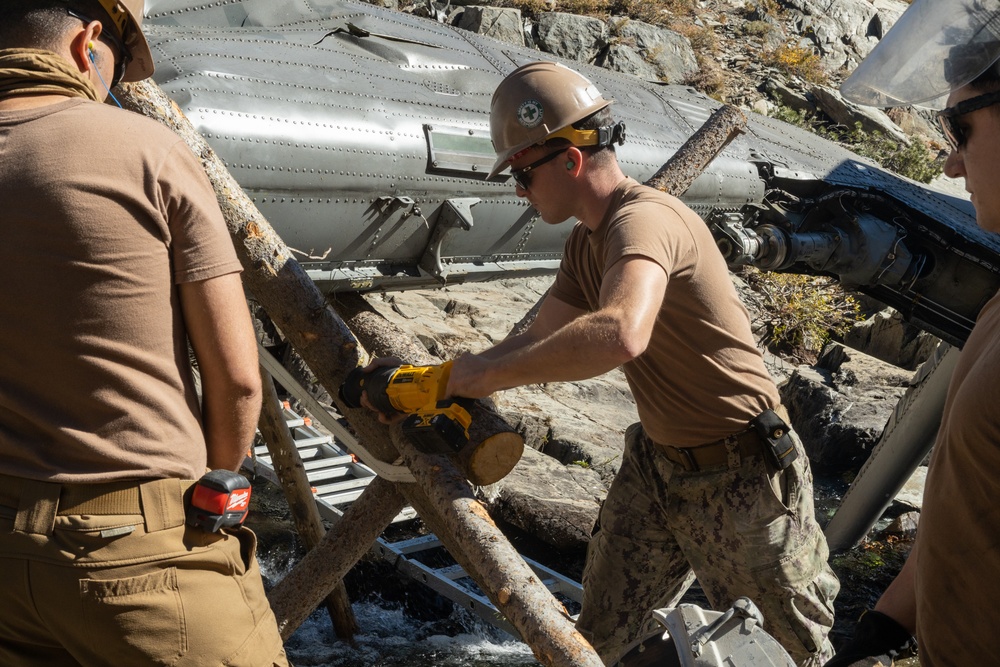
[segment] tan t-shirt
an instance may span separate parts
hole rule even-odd
[[[943,415],[927,477],[915,551],[917,555],[917,626],[921,666],[994,664],[1000,657],[1000,635],[997,631],[996,611],[1000,597],[1000,294],[991,299],[983,309],[961,355],[950,382]]]
[[[778,394],[752,338],[748,314],[737,295],[726,265],[705,223],[679,200],[626,178],[617,188],[604,219],[594,233],[580,223],[571,232],[551,294],[570,305],[589,310],[598,310],[603,275],[625,256],[644,256],[662,266],[668,277],[665,296],[646,352],[623,366],[644,428],[655,442],[679,446],[694,446],[715,441],[747,427],[748,420],[779,403]]]
[[[209,182],[196,158],[177,136],[150,119],[101,104],[76,99],[33,110],[0,112],[0,283],[4,290],[0,306],[0,473],[39,479],[86,482],[171,476],[197,479],[205,470],[206,453],[198,403],[189,367],[185,331],[176,285],[236,272],[240,268]]]

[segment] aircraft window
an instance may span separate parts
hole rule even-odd
[[[486,178],[496,158],[489,135],[485,131],[459,127],[427,124],[423,126],[427,137],[429,152],[427,171],[431,173],[442,171],[449,172],[460,172],[469,178]]]

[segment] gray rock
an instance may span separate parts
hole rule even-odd
[[[884,529],[878,535],[881,540],[891,536],[897,538],[910,540],[915,539],[919,522],[919,512],[907,512],[897,517]]]
[[[608,31],[616,45],[633,49],[639,58],[643,58],[655,68],[657,78],[669,83],[681,83],[698,70],[698,64],[689,40],[680,34],[665,28],[627,19],[613,18],[608,21]],[[598,64],[604,64],[604,60],[599,60]]]
[[[890,308],[885,309],[856,323],[846,335],[844,341],[848,346],[862,351],[883,361],[905,369],[914,370],[933,353],[940,340],[934,336],[906,322],[898,311]]]
[[[929,119],[926,114],[926,110],[922,111],[911,107],[897,107],[886,110],[886,115],[904,132],[910,136],[920,137],[943,148],[946,144],[946,140],[935,117]]]
[[[633,47],[622,44],[612,44],[598,58],[597,64],[610,70],[630,74],[646,80],[656,80],[660,77],[657,68],[645,60],[640,52]]]
[[[922,507],[925,483],[928,469],[926,465],[922,465],[917,468],[903,487],[893,499],[899,503],[919,511]]]
[[[803,93],[801,93],[791,88],[774,78],[768,78],[764,83],[762,87],[764,92],[779,104],[789,107],[798,111],[811,112],[815,112],[816,108],[812,101]]]
[[[886,113],[878,109],[858,105],[848,101],[842,97],[838,91],[824,86],[815,86],[810,90],[816,101],[816,105],[837,123],[853,129],[858,122],[865,132],[879,132],[908,146],[911,140],[889,117]]]
[[[820,52],[828,69],[835,70],[845,67],[852,70],[873,49],[882,35],[884,22],[875,7],[867,0],[786,0],[784,4],[794,16],[793,23],[800,34],[809,38]]]
[[[872,4],[876,11],[879,24],[877,32],[882,33],[877,35],[880,40],[895,23],[910,4],[902,0],[873,0]]]
[[[596,472],[579,465],[564,466],[553,459],[530,449],[526,449],[522,459],[510,474],[499,483],[499,491],[493,499],[486,501],[491,515],[524,531],[561,550],[578,550],[586,547],[601,504],[606,494],[606,489]]]
[[[468,6],[460,17],[457,27],[490,37],[519,46],[525,46],[525,40],[521,12],[512,8],[499,8],[479,6]]]
[[[793,426],[801,437],[811,461],[816,465],[832,471],[857,469],[867,457],[880,436],[888,418],[912,374],[851,349],[835,344],[826,347],[816,367],[800,366],[786,383],[780,387],[782,399],[789,411]]]
[[[597,57],[607,46],[607,24],[599,19],[557,12],[544,12],[538,20],[536,41],[540,49],[558,56],[587,63],[593,63]]]

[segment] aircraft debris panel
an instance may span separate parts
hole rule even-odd
[[[550,56],[399,12],[349,0],[248,0],[203,4],[189,0],[148,0],[146,27],[157,67],[155,80],[185,111],[321,288],[328,290],[398,289],[555,272],[570,225],[546,225],[516,193],[508,175],[485,179],[495,157],[489,139],[489,104],[496,85],[519,65]],[[961,347],[983,303],[1000,287],[1000,241],[976,227],[970,203],[898,177],[820,137],[776,120],[752,114],[746,130],[714,160],[681,198],[707,221],[731,267],[750,264],[766,269],[832,275],[896,308],[920,326]],[[643,182],[656,172],[720,104],[690,88],[647,81],[581,63],[567,61],[616,102],[612,111],[627,125],[627,142],[616,150],[626,173]]]

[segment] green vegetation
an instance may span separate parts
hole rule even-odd
[[[794,274],[764,272],[748,267],[743,276],[760,301],[761,310],[768,315],[753,324],[767,346],[776,352],[796,357],[803,360],[813,360],[825,344],[835,337],[841,337],[862,317],[859,305],[854,298],[844,292],[843,288],[831,278]]]
[[[922,183],[929,183],[943,172],[943,164],[923,142],[915,139],[908,146],[879,132],[868,133],[861,129],[860,122],[852,129],[818,120],[814,115],[779,105],[773,115],[776,119],[803,127],[840,144],[849,150],[871,160],[900,175]]]
[[[771,23],[761,20],[754,20],[745,23],[739,27],[739,31],[742,35],[762,38],[779,29]]]

